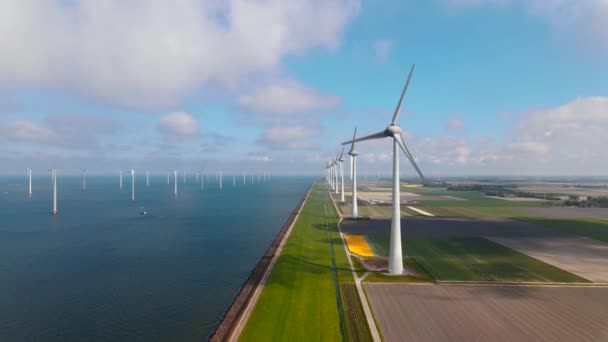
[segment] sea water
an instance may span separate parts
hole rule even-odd
[[[0,177],[0,341],[201,341],[209,334],[255,265],[312,183],[312,177],[274,177],[267,182],[258,182],[257,176],[243,185],[241,174],[233,188],[233,176],[224,176],[221,192],[215,175],[206,178],[203,192],[192,175],[183,185],[182,174],[178,178],[178,195],[174,196],[173,174],[169,186],[164,175],[150,175],[150,188],[146,187],[146,174],[137,174],[135,181],[135,203],[131,203],[131,177],[125,173],[121,192],[118,176],[87,176],[86,191],[82,192],[81,177],[57,175],[58,215],[52,216],[52,199],[50,174],[33,176],[33,194],[31,198],[27,195],[27,177]]]

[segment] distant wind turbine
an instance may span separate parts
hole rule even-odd
[[[53,206],[52,213],[55,217],[58,213],[57,208],[57,171],[54,167],[53,169],[49,170],[51,172],[52,180],[52,202]]]
[[[123,189],[123,171],[120,171],[120,182],[119,184],[121,192]]]
[[[146,185],[149,189],[149,170],[146,170]]]
[[[221,192],[222,189],[222,171],[220,168],[219,173],[219,188]]]
[[[170,185],[170,170],[168,170],[167,173],[167,185]]]
[[[85,192],[86,190],[86,171],[88,170],[84,169],[82,171],[82,191]]]
[[[28,188],[28,194],[31,198],[32,194],[32,171],[29,167],[27,170],[28,178],[28,183],[29,187]]]
[[[247,171],[243,170],[243,185],[247,184],[246,183],[246,172]]]
[[[341,180],[341,188],[340,192],[341,196],[341,202],[344,202],[345,200],[344,189],[344,176],[343,163],[344,161],[343,156],[345,145],[343,145],[342,148],[342,150],[340,154],[338,159],[339,165],[340,176]]]
[[[402,150],[422,180],[424,181],[424,177],[409,150],[405,144],[402,135],[402,130],[396,123],[399,116],[404,97],[408,88],[415,66],[413,65],[403,89],[399,100],[393,115],[392,121],[388,127],[382,131],[349,141],[344,143],[345,144],[361,141],[391,137],[393,140],[393,177],[392,200],[392,216],[389,255],[389,274],[403,274],[403,269],[402,247],[401,234],[400,193],[399,158],[399,149]]]
[[[357,191],[357,177],[356,162],[356,158],[358,154],[355,150],[355,142],[357,129],[355,126],[353,137],[353,142],[351,143],[351,147],[348,153],[351,157],[352,175],[351,181],[352,189],[352,211],[351,216],[354,218],[358,218],[358,214]]]
[[[177,196],[178,191],[177,188],[177,179],[178,175],[177,174],[177,170],[174,170],[174,194],[176,198]]]
[[[131,196],[131,201],[134,202],[135,200],[135,170],[133,169],[130,170],[131,178],[131,183],[132,187]]]

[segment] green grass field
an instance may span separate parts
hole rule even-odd
[[[434,207],[506,207],[539,207],[543,205],[541,201],[512,201],[496,199],[486,197],[484,193],[476,191],[453,191],[442,188],[406,188],[402,190],[420,195],[435,196],[451,196],[467,200],[468,201],[444,200],[421,201],[425,206]]]
[[[436,216],[451,217],[481,218],[486,217],[522,218],[532,217],[538,217],[530,213],[526,213],[517,211],[517,208],[511,207],[425,207],[424,210]],[[459,202],[463,204],[467,202]]]
[[[334,245],[335,261],[339,282],[353,282],[352,275],[337,227],[337,216],[327,194],[318,182],[314,187],[293,230],[241,335],[240,341],[283,341],[287,339],[301,341],[342,340],[338,302],[338,291],[335,286],[326,228],[325,213],[331,232],[331,238]]]
[[[600,219],[559,219],[537,218],[527,218],[522,220],[556,230],[569,234],[590,237],[599,240],[608,242],[608,220]]]
[[[413,258],[437,280],[452,281],[499,281],[514,282],[537,281],[560,282],[587,282],[585,279],[483,238],[479,237],[443,237],[421,238],[416,237],[405,240],[404,250],[407,255]],[[388,254],[389,238],[384,236],[368,236],[367,239],[375,253]]]
[[[364,311],[360,301],[355,283],[340,283],[340,291],[344,310],[347,329],[347,340],[355,342],[369,341],[373,341]]]

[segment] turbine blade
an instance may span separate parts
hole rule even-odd
[[[404,97],[408,88],[411,78],[415,68],[415,64],[412,66],[406,82],[402,91],[401,96],[399,100],[392,119],[392,124],[395,124],[400,114],[400,111]]]
[[[348,144],[352,144],[353,143],[367,140],[383,138],[387,137],[387,135],[384,130],[379,132],[375,133],[359,138],[354,139],[350,141],[343,142],[342,145]]]
[[[424,181],[424,177],[418,166],[406,145],[403,140],[401,134],[396,134],[395,133],[394,138],[408,159],[419,175],[422,180]]]
[[[342,147],[338,160],[341,160],[342,159],[345,147],[345,145],[342,145]]]
[[[353,142],[351,143],[351,147],[349,151],[349,153],[352,153],[354,150],[354,141],[356,138],[357,126],[355,126],[353,137]]]

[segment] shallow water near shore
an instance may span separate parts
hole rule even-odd
[[[81,177],[58,175],[58,216],[52,217],[50,176],[45,174],[33,177],[33,197],[27,197],[27,177],[0,177],[0,341],[99,341],[201,341],[208,335],[251,271],[314,180],[309,177],[274,177],[268,182],[242,183],[242,174],[233,189],[233,176],[224,176],[222,192],[214,175],[209,177],[202,192],[191,175],[183,185],[181,175],[178,180],[178,197],[173,196],[173,183],[167,186],[166,175],[150,176],[150,188],[146,187],[145,175],[136,175],[136,204],[130,202],[131,176],[124,176],[124,191],[119,191],[118,176],[88,176],[86,193],[81,190]],[[141,207],[145,207],[148,215],[140,215]]]

